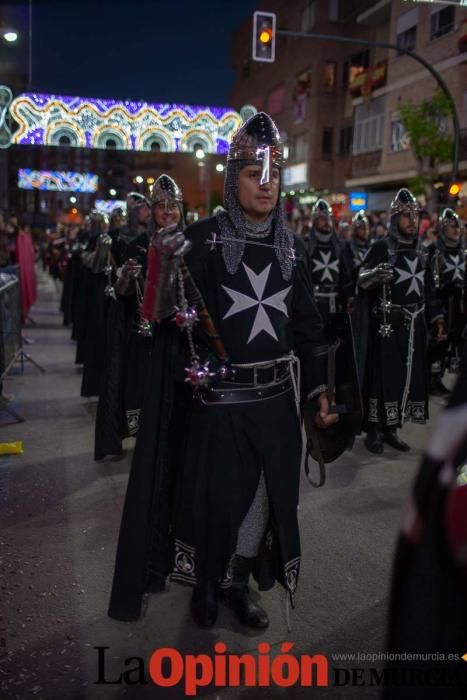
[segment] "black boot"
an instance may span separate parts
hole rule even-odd
[[[384,450],[384,447],[382,439],[382,434],[380,430],[379,426],[374,426],[369,429],[366,437],[364,440],[365,445],[369,451],[375,454],[382,454]]]
[[[410,446],[398,437],[396,428],[390,428],[384,432],[382,437],[383,441],[395,449],[402,452],[406,452],[410,451]]]
[[[235,554],[231,565],[232,575],[232,583],[230,588],[225,591],[224,596],[225,601],[232,609],[240,623],[246,626],[257,628],[266,628],[269,624],[269,619],[265,610],[251,599],[248,584],[251,569],[252,559],[246,558]]]
[[[215,582],[209,581],[206,585],[196,586],[193,591],[191,601],[191,614],[197,624],[202,627],[207,628],[212,627],[216,622],[218,615],[218,594]]]

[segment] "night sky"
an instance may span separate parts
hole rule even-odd
[[[230,65],[230,34],[241,22],[251,16],[257,4],[256,0],[134,0],[34,0],[33,8],[33,90],[94,97],[146,99],[152,101],[229,106],[229,89],[234,77]]]

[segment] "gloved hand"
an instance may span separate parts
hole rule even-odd
[[[136,279],[141,276],[142,266],[137,260],[133,258],[128,258],[130,259],[126,260],[121,269],[121,276],[130,279]]]
[[[154,240],[154,244],[161,252],[162,256],[168,260],[177,259],[181,259],[191,248],[191,243],[187,241],[182,231],[179,229],[177,224],[176,224],[159,231],[156,235]]]
[[[133,282],[138,279],[142,279],[141,270],[142,272],[142,267],[136,259],[130,258],[123,265],[119,272],[118,278],[115,285],[115,290],[119,295],[126,296],[133,294],[137,291]]]
[[[391,280],[394,278],[394,268],[388,263],[381,263],[372,269],[362,269],[359,274],[358,285],[364,289],[371,289]]]

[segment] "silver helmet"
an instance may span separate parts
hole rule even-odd
[[[262,169],[260,182],[261,186],[271,181],[272,167],[282,167],[284,162],[283,147],[278,129],[271,117],[263,112],[258,112],[248,119],[238,130],[233,137],[227,158],[228,163],[232,161],[247,161],[260,164]]]
[[[360,226],[369,226],[369,221],[367,216],[365,210],[361,209],[356,213],[352,219],[352,224],[354,228],[356,228]]]
[[[453,209],[449,208],[445,208],[442,213],[439,219],[439,237],[447,247],[453,248],[461,245],[461,237],[453,239],[446,237],[446,228],[448,224],[454,224],[457,228],[461,229],[461,222],[459,217]]]
[[[419,205],[414,195],[406,188],[401,188],[396,194],[390,205],[390,217],[401,214],[418,215],[419,213]]]
[[[131,192],[127,194],[126,203],[127,229],[130,238],[136,236],[140,231],[140,211],[142,207],[150,207],[148,199],[140,193],[136,192]]]
[[[138,192],[130,192],[127,196],[126,201],[127,213],[134,208],[145,205],[149,207],[150,205],[148,200],[145,196]]]
[[[313,221],[320,216],[328,216],[332,218],[333,214],[332,209],[329,203],[325,199],[321,198],[316,201],[313,207],[311,212],[311,216]]]
[[[167,204],[170,202],[176,202],[181,205],[183,201],[182,191],[174,180],[169,176],[165,174],[161,174],[157,179],[151,191],[151,204],[153,205],[163,201]]]
[[[449,208],[445,208],[442,213],[439,220],[439,226],[442,231],[448,223],[452,223],[460,228],[461,225],[459,216],[457,214],[453,209]]]
[[[271,117],[263,112],[259,112],[250,117],[233,136],[228,155],[223,197],[224,211],[215,214],[223,241],[222,252],[227,271],[231,274],[235,274],[242,260],[247,236],[270,231],[274,233],[274,244],[283,279],[287,280],[291,278],[293,266],[291,252],[293,245],[293,235],[285,226],[279,196],[273,209],[262,224],[254,224],[247,219],[238,197],[239,176],[242,169],[247,166],[254,165],[261,167],[259,184],[263,186],[273,182],[273,168],[281,169],[283,165],[283,147],[278,129]]]
[[[401,188],[396,194],[390,204],[390,222],[389,235],[394,239],[406,243],[409,239],[417,239],[418,233],[408,236],[400,232],[399,227],[399,219],[402,214],[408,215],[413,223],[418,223],[419,215],[419,205],[414,195],[406,188]]]

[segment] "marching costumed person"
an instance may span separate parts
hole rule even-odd
[[[430,264],[432,268],[435,284],[438,289],[445,317],[447,338],[442,342],[436,342],[436,338],[430,343],[429,356],[431,371],[430,392],[436,394],[445,394],[447,390],[442,382],[443,373],[446,369],[452,373],[457,373],[459,369],[459,361],[465,341],[465,337],[467,321],[467,303],[466,251],[459,216],[451,209],[446,207],[439,220],[439,234],[436,242],[431,245],[429,249]]]
[[[397,436],[397,429],[407,420],[423,424],[428,418],[427,369],[426,351],[427,323],[435,336],[441,338],[444,332],[443,316],[436,292],[431,268],[427,264],[426,252],[418,236],[419,211],[416,199],[408,189],[402,188],[396,195],[390,206],[390,230],[388,236],[374,243],[367,253],[360,270],[358,283],[361,290],[368,290],[368,347],[360,350],[366,357],[364,392],[367,429],[366,448],[376,454],[382,454],[384,442],[401,451],[407,451],[411,448]]]
[[[352,219],[352,225],[351,238],[344,242],[342,257],[342,285],[343,295],[346,301],[348,311],[352,310],[355,298],[358,276],[359,271],[365,256],[370,246],[370,228],[369,221],[364,210],[359,210]]]
[[[108,247],[98,245],[101,239],[105,234],[107,224],[106,217],[94,209],[89,216],[89,220],[86,224],[89,230],[85,249],[80,252],[81,260],[80,273],[78,283],[78,292],[76,321],[74,322],[72,338],[77,340],[76,364],[84,364],[86,357],[88,344],[92,345],[92,335],[89,331],[89,327],[92,323],[90,316],[90,310],[94,305],[95,287],[97,282],[103,292],[106,282],[105,274],[95,277],[93,266],[103,268],[102,259],[107,257]],[[102,250],[98,260],[96,260],[96,250],[99,246]]]
[[[311,212],[312,224],[307,243],[311,269],[311,275],[315,298],[320,312],[324,320],[330,312],[339,311],[343,301],[342,292],[342,245],[338,238],[334,227],[332,209],[326,200],[320,198],[313,207]]]
[[[182,219],[182,199],[180,190],[172,179],[163,174],[156,182],[151,193],[151,202],[138,193],[129,193],[127,200],[128,232],[127,237],[129,241],[121,258],[122,265],[115,285],[116,299],[109,312],[106,354],[107,358],[105,374],[97,408],[94,456],[98,461],[108,455],[122,455],[122,438],[137,435],[139,418],[147,375],[151,344],[151,326],[143,316],[142,304],[147,265],[147,258],[150,238],[167,225],[178,224]],[[148,214],[151,218],[147,226]]]
[[[383,695],[384,700],[436,700],[447,693],[452,700],[464,699],[467,685],[467,666],[461,657],[467,644],[467,563],[465,553],[467,549],[467,484],[458,472],[467,465],[467,356],[464,352],[461,362],[460,375],[449,399],[448,405],[438,416],[432,429],[426,452],[403,512],[401,529],[394,560],[390,601],[387,650],[392,658],[408,653],[407,658],[418,659],[411,663],[394,661],[386,663],[390,677],[403,678],[412,673],[419,677],[440,679],[438,683],[407,684],[403,682],[387,683]],[[439,659],[434,670],[433,658]]]
[[[154,238],[155,278],[153,293],[154,341],[147,387],[123,513],[109,613],[115,619],[134,620],[140,616],[142,594],[163,589],[167,578],[194,586],[190,610],[198,625],[209,627],[216,623],[220,590],[241,623],[258,628],[268,625],[268,613],[250,598],[249,577],[252,572],[262,591],[279,582],[293,599],[300,569],[300,547],[297,512],[302,441],[299,414],[300,382],[305,400],[318,402],[317,424],[323,428],[337,419],[329,413],[325,390],[327,353],[322,322],[314,301],[305,246],[285,227],[279,201],[283,151],[278,131],[268,114],[257,113],[242,126],[232,140],[227,161],[224,201],[225,211],[189,227],[183,235],[177,226],[162,231]],[[301,382],[296,371],[301,364]]]

